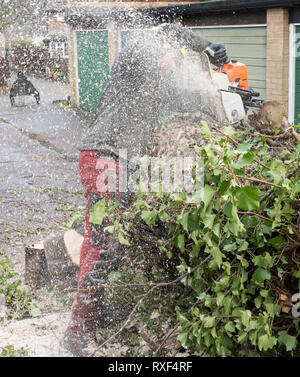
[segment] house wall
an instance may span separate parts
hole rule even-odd
[[[267,9],[267,100],[276,100],[284,104],[286,115],[288,112],[288,97],[289,75],[289,9],[284,8]]]
[[[286,114],[288,114],[288,97],[289,75],[289,30],[290,12],[294,19],[298,14],[294,9],[291,13],[288,8],[271,8],[271,9],[248,12],[237,12],[225,14],[184,16],[183,25],[192,27],[201,26],[201,27],[208,26],[233,25],[236,27],[246,25],[266,25],[267,34],[266,53],[267,62],[266,73],[266,100],[275,100],[283,102]]]
[[[249,26],[245,25],[233,26],[227,25],[229,26],[209,26],[193,27],[192,30],[206,39],[212,42],[225,44],[228,56],[246,65],[249,79],[249,85],[252,89],[260,94],[259,98],[266,99],[266,29],[266,25],[256,25]]]
[[[60,17],[56,14],[52,13],[48,15],[48,31],[67,31],[68,27],[64,21],[61,21],[57,18]]]
[[[210,26],[225,26],[266,25],[267,35],[266,54],[268,63],[266,69],[266,100],[277,100],[284,103],[286,113],[288,113],[288,97],[289,75],[289,24],[291,20],[300,18],[300,10],[294,9],[290,11],[286,8],[272,8],[274,9],[260,10],[247,12],[233,12],[226,14],[200,15],[184,15],[180,21],[185,27]],[[120,42],[119,33],[116,25],[112,21],[105,24],[108,31],[109,51],[109,64],[110,68],[118,53],[120,46]],[[75,2],[67,1],[66,5],[74,7],[89,7],[102,4],[106,6],[118,6],[123,3],[117,2],[108,2],[104,3],[98,2]],[[148,2],[130,2],[127,6],[160,6],[164,5],[164,1]],[[71,80],[76,80],[76,63],[70,59],[70,63],[73,67],[73,72]],[[69,41],[70,47],[74,42],[74,32],[70,28],[69,37]],[[72,99],[75,103],[78,95],[73,94]],[[167,5],[172,2],[166,2]]]
[[[226,26],[233,25],[237,26],[239,25],[262,24],[266,24],[266,10],[260,10],[258,11],[254,11],[246,13],[244,12],[236,12],[228,14],[223,14],[201,15],[185,15],[183,18],[183,25],[188,27],[205,26],[219,26],[223,25]]]

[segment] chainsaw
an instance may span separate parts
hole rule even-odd
[[[215,67],[212,68],[207,55],[204,50],[205,57],[202,57],[206,66],[213,84],[218,90],[220,92],[223,106],[227,119],[231,123],[235,123],[245,118],[249,108],[260,108],[264,101],[264,100],[258,98],[261,94],[255,91],[251,88],[249,88],[247,67],[246,65],[235,60],[231,60],[219,68]],[[210,50],[210,54],[212,55],[214,51]]]

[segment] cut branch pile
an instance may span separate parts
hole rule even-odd
[[[278,123],[265,113],[271,109],[270,105],[249,117],[249,122],[234,127],[228,126],[222,127],[213,120],[206,118],[207,122],[200,122],[204,117],[174,117],[167,120],[159,133],[155,135],[149,148],[154,156],[198,156],[204,158],[204,185],[202,196],[196,190],[188,198],[186,193],[139,193],[131,207],[127,211],[107,212],[113,225],[109,228],[127,248],[119,270],[112,273],[105,287],[112,303],[119,307],[130,300],[134,307],[127,319],[118,330],[105,341],[101,342],[101,348],[113,337],[120,336],[132,322],[139,323],[139,335],[147,344],[151,355],[170,355],[178,353],[181,345],[190,354],[196,354],[203,351],[210,355],[225,356],[255,353],[296,355],[299,350],[300,319],[292,315],[292,296],[300,290],[300,174],[299,161],[300,149],[299,136],[283,117]],[[173,354],[169,347],[171,343],[173,347]]]

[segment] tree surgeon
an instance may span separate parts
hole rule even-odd
[[[80,146],[79,166],[80,176],[85,192],[86,204],[86,229],[80,257],[80,271],[78,277],[78,291],[73,303],[71,319],[64,337],[64,345],[76,356],[87,356],[87,347],[90,341],[95,335],[96,326],[103,326],[106,317],[116,321],[119,314],[109,310],[102,289],[89,289],[105,282],[107,274],[118,266],[121,254],[121,248],[110,243],[107,233],[102,230],[105,224],[101,226],[93,224],[89,221],[90,211],[93,205],[103,199],[107,200],[119,196],[121,205],[128,206],[130,199],[126,189],[122,192],[118,189],[112,192],[104,178],[109,171],[115,173],[117,182],[123,181],[128,173],[127,161],[134,156],[141,156],[144,152],[151,133],[159,124],[161,110],[185,112],[191,99],[191,94],[179,87],[173,76],[180,62],[179,51],[183,47],[200,53],[209,46],[209,58],[214,65],[220,66],[228,59],[224,45],[211,43],[182,26],[167,24],[152,29],[132,41],[122,50],[113,64],[108,82],[100,100],[96,116]],[[127,158],[120,156],[119,150],[126,151]],[[199,107],[201,99],[199,94]]]

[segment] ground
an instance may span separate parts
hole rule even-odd
[[[29,77],[33,84],[40,91],[41,103],[38,107],[35,103],[34,97],[26,97],[25,106],[17,101],[18,106],[11,108],[8,93],[0,93],[0,160],[1,172],[0,193],[0,246],[15,264],[15,268],[23,280],[25,267],[24,258],[24,246],[43,241],[50,233],[57,233],[66,226],[72,215],[83,212],[84,204],[81,185],[78,174],[78,152],[76,145],[80,140],[89,126],[92,115],[68,109],[60,108],[52,103],[56,100],[65,100],[70,93],[69,85],[49,81],[37,78]],[[65,309],[46,314],[46,316],[0,324],[0,348],[9,345],[19,348],[23,347],[27,349],[30,356],[62,356],[59,341],[68,321],[69,312]]]
[[[69,95],[70,86],[35,78],[30,78],[41,94],[41,106],[35,105],[33,96],[29,106],[11,107],[8,95],[1,95],[0,102],[0,159],[2,179],[0,183],[0,245],[18,265],[19,272],[24,273],[23,255],[24,251],[24,245],[42,240],[44,236],[57,231],[59,226],[70,217],[70,213],[83,207],[82,187],[78,175],[78,151],[76,146],[87,129],[91,116],[70,110],[61,109],[51,103],[55,100],[64,99]]]

